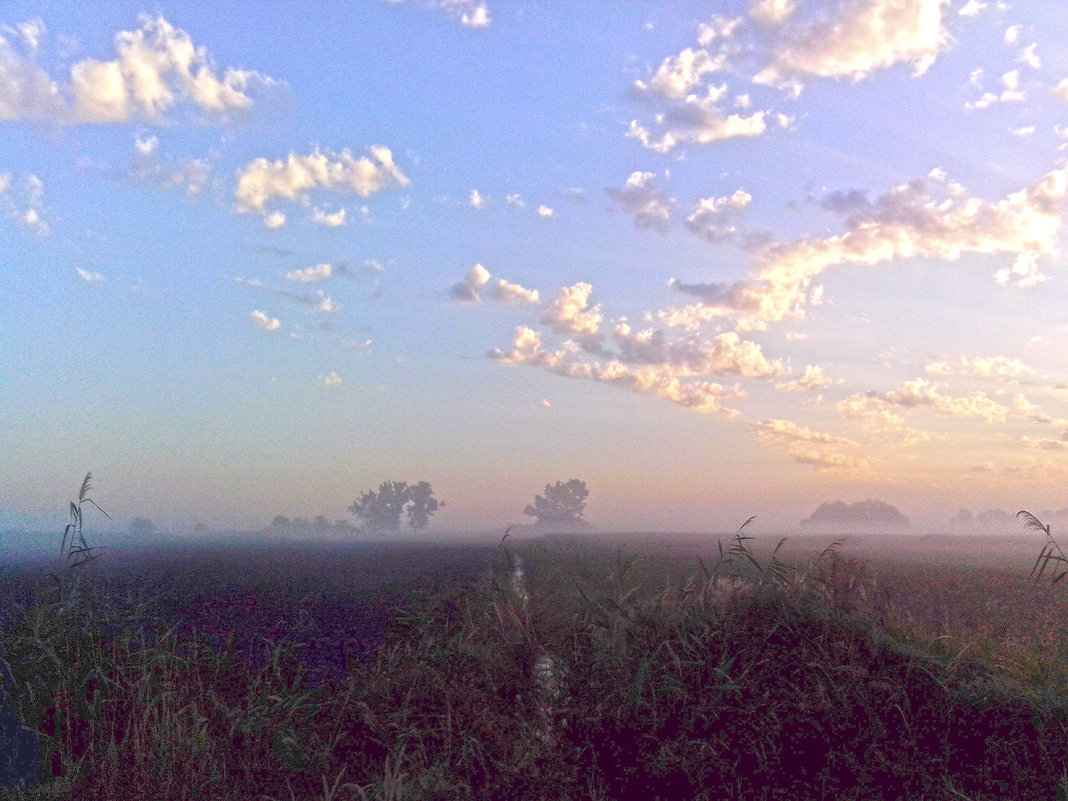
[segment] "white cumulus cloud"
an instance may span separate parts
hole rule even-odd
[[[587,359],[577,345],[570,343],[555,351],[544,350],[538,333],[528,327],[516,328],[512,351],[491,350],[488,357],[510,364],[519,364],[538,367],[561,376],[610,384],[639,393],[653,395],[702,413],[721,413],[732,417],[738,412],[723,405],[724,401],[742,396],[739,390],[716,383],[703,381],[683,381],[669,369],[650,365],[631,367],[616,359],[604,362]]]
[[[292,271],[285,274],[285,279],[300,283],[308,283],[326,280],[332,277],[333,273],[333,268],[331,264],[327,263],[322,263],[305,268]]]
[[[589,300],[593,290],[592,285],[584,282],[580,282],[568,287],[561,288],[558,294],[549,304],[540,320],[557,333],[574,333],[582,335],[592,340],[599,337],[599,328],[603,318],[600,304],[590,307]]]
[[[464,302],[480,302],[485,287],[489,286],[489,294],[495,300],[501,303],[513,305],[537,305],[539,301],[539,294],[537,290],[528,289],[518,284],[499,278],[494,284],[490,284],[492,276],[487,269],[480,264],[475,264],[463,279],[450,287],[449,293],[452,298]]]
[[[266,331],[276,331],[281,327],[281,323],[279,319],[270,317],[260,310],[255,310],[249,316],[251,323],[256,327]]]
[[[314,208],[310,219],[313,223],[327,227],[340,227],[345,225],[347,221],[347,210],[343,208],[333,213],[329,213],[322,209],[318,208]]]
[[[316,190],[353,193],[364,198],[392,186],[408,186],[410,181],[394,163],[391,152],[387,147],[373,146],[368,148],[368,154],[357,158],[346,148],[339,153],[317,149],[305,156],[291,152],[285,160],[255,159],[237,173],[237,186],[234,194],[237,212],[270,215],[265,205],[275,197],[307,204],[309,191]],[[279,225],[284,224],[284,214]]]
[[[254,71],[230,68],[220,71],[204,47],[195,47],[189,35],[160,16],[141,15],[138,29],[118,32],[114,39],[115,57],[110,60],[86,59],[73,63],[66,80],[54,78],[36,64],[35,56],[45,33],[43,24],[4,30],[0,37],[0,120],[45,119],[61,124],[98,123],[118,123],[138,119],[161,123],[168,112],[179,106],[191,106],[210,116],[223,117],[232,112],[247,110],[253,106],[252,89],[273,85],[273,80]]]
[[[925,72],[948,43],[948,35],[942,25],[942,11],[948,0],[841,0],[821,5],[821,12],[805,18],[793,17],[774,46],[769,64],[753,80],[758,83],[796,88],[796,80],[805,77],[848,77],[859,80],[879,70],[901,63],[910,63],[916,76]]]

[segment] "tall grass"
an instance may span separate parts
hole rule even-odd
[[[844,555],[837,542],[800,567],[783,561],[781,540],[765,559],[754,552],[749,520],[713,556],[670,571],[661,559],[599,548],[586,539],[500,543],[486,581],[470,591],[413,595],[388,621],[385,640],[371,661],[348,665],[346,677],[313,685],[292,641],[275,644],[265,665],[254,666],[237,657],[232,636],[220,649],[197,637],[179,637],[144,596],[120,606],[106,603],[107,581],[86,573],[77,603],[43,582],[0,645],[0,655],[20,691],[13,701],[26,724],[44,732],[44,784],[35,790],[0,793],[0,798],[313,800],[370,799],[872,799],[1051,799],[1068,789],[1068,648],[1065,641],[1030,645],[1047,675],[1013,673],[936,639],[892,604],[873,569]],[[525,572],[525,595],[511,579],[519,559]],[[86,480],[78,505],[90,498]]]

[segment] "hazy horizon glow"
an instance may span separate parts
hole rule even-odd
[[[578,477],[590,486],[587,519],[604,530],[731,530],[753,514],[770,530],[792,530],[824,501],[874,498],[894,505],[919,528],[937,528],[960,509],[1061,509],[1068,461],[1067,296],[1062,229],[1068,202],[1068,11],[1061,3],[964,0],[872,0],[555,4],[470,0],[367,0],[357,3],[238,5],[8,2],[0,16],[0,526],[61,520],[86,470],[94,471],[97,499],[120,523],[143,516],[164,527],[263,528],[275,515],[342,518],[355,496],[385,480],[429,481],[446,507],[435,516],[435,529],[489,529],[523,521],[522,508],[549,482]]]

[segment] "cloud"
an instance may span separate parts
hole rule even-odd
[[[657,125],[663,129],[658,135],[653,131],[632,120],[625,136],[638,140],[645,148],[660,153],[668,153],[681,143],[704,145],[739,137],[754,137],[764,134],[767,128],[766,118],[769,112],[762,110],[747,116],[734,113],[728,114],[717,104],[727,91],[725,85],[720,87],[710,87],[705,96],[690,95],[657,117]],[[789,123],[789,119],[779,116],[779,124],[784,127]]]
[[[1017,59],[1019,62],[1036,70],[1041,69],[1041,61],[1036,52],[1037,44],[1033,43],[1022,49]]]
[[[545,205],[539,205],[537,212],[540,217],[545,218],[550,218],[554,217],[555,213],[553,209]]]
[[[427,5],[431,8],[444,11],[456,17],[465,28],[480,29],[488,28],[493,21],[488,8],[482,0],[432,0]],[[389,0],[393,3],[403,2],[403,0]]]
[[[196,47],[186,32],[171,25],[161,16],[141,15],[137,30],[118,32],[114,39],[115,59],[105,61],[86,59],[72,64],[68,81],[55,80],[36,63],[35,56],[46,31],[40,22],[3,30],[8,36],[0,35],[0,120],[48,120],[62,125],[118,123],[140,118],[154,123],[164,122],[166,113],[180,106],[192,107],[209,117],[224,118],[233,113],[247,111],[254,105],[250,90],[272,86],[275,81],[255,71],[230,68],[220,72],[204,47]]]
[[[461,13],[461,24],[466,27],[475,28],[487,28],[491,23],[491,18],[487,8],[483,5],[477,5],[472,11]]]
[[[963,376],[1017,383],[1038,377],[1037,371],[1016,359],[1003,356],[979,357],[971,358],[959,355],[955,360],[930,362],[925,368],[926,372],[936,375],[949,376]]]
[[[702,381],[683,381],[669,370],[648,366],[632,368],[615,359],[603,363],[587,359],[575,343],[565,343],[563,347],[553,352],[544,350],[539,335],[528,327],[518,327],[516,331],[512,351],[508,353],[495,349],[489,352],[488,357],[510,364],[520,364],[541,368],[562,376],[610,384],[639,393],[653,395],[702,413],[721,413],[732,417],[738,412],[723,406],[724,400],[742,396],[738,389]]]
[[[1052,91],[1051,94],[1057,99],[1064,102],[1068,102],[1068,78],[1064,78],[1059,81]]]
[[[342,379],[336,372],[332,371],[326,374],[322,374],[318,376],[318,381],[322,386],[331,388],[340,387],[343,383]]]
[[[1020,74],[1018,70],[1012,70],[1002,75],[1001,79],[1003,90],[1000,94],[989,92],[984,93],[977,101],[965,103],[965,108],[971,110],[983,110],[998,102],[1026,102],[1026,93],[1020,89]]]
[[[848,415],[861,416],[868,410],[887,409],[891,407],[908,408],[930,407],[949,417],[978,419],[988,423],[1005,423],[1007,408],[990,399],[984,392],[975,392],[968,396],[953,397],[941,394],[938,384],[919,378],[904,382],[898,389],[885,393],[872,392],[848,397],[839,404],[839,409]]]
[[[469,205],[474,208],[480,210],[484,208],[486,204],[486,199],[476,189],[472,189],[469,196]]]
[[[491,279],[491,274],[480,264],[476,264],[471,268],[463,279],[452,286],[449,291],[451,297],[462,302],[480,302],[479,290]]]
[[[492,296],[501,303],[521,305],[536,305],[540,302],[538,290],[529,289],[499,278],[492,290]]]
[[[44,184],[38,176],[32,173],[26,175],[21,180],[15,181],[10,174],[0,172],[0,213],[40,236],[47,236],[50,232],[50,227],[45,219]]]
[[[1021,439],[1025,446],[1032,449],[1037,449],[1049,451],[1064,451],[1068,450],[1068,432],[1058,439],[1023,436]]]
[[[707,50],[687,48],[677,55],[666,58],[662,63],[656,74],[648,83],[638,80],[634,82],[634,89],[638,92],[652,92],[666,99],[680,99],[686,97],[694,87],[701,83],[703,74],[721,72],[726,67],[726,54],[719,54],[713,57]]]
[[[270,317],[262,311],[256,310],[249,315],[250,322],[256,327],[266,331],[277,331],[281,326],[279,319]]]
[[[138,136],[135,140],[135,158],[131,176],[138,181],[155,189],[166,190],[181,188],[191,197],[198,195],[210,184],[212,176],[212,166],[207,159],[186,159],[176,163],[161,161],[159,154],[159,139],[155,136]]]
[[[480,302],[485,287],[489,286],[490,297],[500,303],[512,305],[537,305],[539,301],[539,294],[537,290],[528,289],[522,286],[503,279],[497,279],[496,283],[489,285],[492,277],[487,269],[480,264],[475,264],[463,279],[450,287],[449,294],[452,299],[464,302]]]
[[[318,291],[310,295],[303,296],[302,301],[309,305],[314,305],[314,310],[319,313],[328,314],[333,314],[341,311],[341,305],[321,291]]]
[[[660,188],[653,185],[655,178],[654,173],[637,171],[631,174],[622,188],[618,189],[610,188],[606,190],[609,197],[624,211],[632,216],[637,227],[654,229],[665,234],[669,229],[672,216],[676,203],[675,199],[670,197]]]
[[[711,23],[699,25],[697,47],[690,47],[664,59],[652,78],[632,82],[632,95],[655,108],[652,125],[632,119],[625,135],[638,141],[646,148],[659,153],[668,153],[680,144],[706,145],[738,137],[756,137],[766,132],[770,120],[776,120],[783,127],[790,125],[790,118],[761,109],[747,114],[730,111],[731,94],[727,81],[735,79],[742,71],[740,65],[731,63],[735,56],[751,49],[751,45],[734,41],[743,25],[742,18],[715,17]],[[750,95],[734,93],[733,106],[744,111],[750,111],[752,104]],[[792,3],[771,1],[760,5],[773,14],[777,5],[785,20]],[[712,83],[713,76],[722,76],[717,83]]]
[[[649,329],[635,333],[626,322],[621,322],[614,328],[613,339],[619,350],[618,358],[623,362],[662,365],[670,369],[673,375],[681,377],[723,375],[733,375],[751,378],[766,378],[780,375],[784,368],[780,361],[767,359],[757,343],[742,339],[734,332],[721,333],[710,340],[695,334],[672,341],[668,341],[663,330]]]
[[[623,317],[615,322],[609,337],[602,329],[604,317],[599,304],[591,307],[592,286],[580,282],[563,288],[548,305],[540,320],[548,332],[538,332],[527,326],[517,328],[511,351],[496,349],[488,354],[492,358],[510,363],[539,367],[558,374],[627,387],[634,391],[659,396],[681,405],[707,412],[715,411],[734,416],[738,411],[722,406],[725,399],[745,397],[741,389],[701,380],[715,376],[732,376],[749,379],[768,379],[780,376],[785,369],[782,361],[767,359],[758,343],[741,339],[736,333],[726,332],[709,339],[697,334],[669,340],[665,331],[653,329],[634,330]],[[549,331],[566,338],[559,346],[543,346],[543,338]]]
[[[901,63],[911,63],[914,75],[923,74],[949,42],[948,35],[942,26],[942,10],[948,0],[841,0],[822,13],[803,18],[793,17],[773,46],[770,62],[753,80],[758,83],[799,90],[798,78],[809,77],[862,79],[877,71]]]
[[[319,208],[314,208],[310,218],[313,223],[327,227],[340,227],[345,225],[347,220],[347,212],[344,208],[332,213],[328,213]]]
[[[338,153],[316,149],[311,154],[301,155],[291,152],[285,160],[270,161],[259,157],[237,172],[237,186],[235,190],[236,210],[242,213],[257,213],[271,217],[265,205],[274,197],[307,204],[309,190],[322,190],[353,193],[364,198],[392,186],[408,186],[411,182],[394,163],[390,149],[379,146],[370,146],[366,155],[356,159],[347,148]],[[281,215],[279,225],[284,224],[285,216]]]
[[[855,471],[866,468],[866,462],[862,459],[842,453],[839,449],[857,447],[858,443],[847,438],[815,431],[787,420],[779,419],[769,419],[749,425],[760,440],[784,450],[798,463],[810,465],[819,469],[837,469]]]
[[[599,327],[603,319],[600,303],[590,309],[589,300],[593,287],[583,281],[568,287],[561,288],[557,296],[552,300],[541,318],[542,323],[549,326],[555,332],[560,334],[575,333],[583,336],[588,343],[596,342],[600,338]]]
[[[76,271],[79,277],[84,281],[88,283],[96,283],[103,282],[105,279],[102,274],[85,270],[81,268],[76,268]]]
[[[791,392],[809,392],[824,389],[834,383],[824,374],[822,366],[808,365],[798,378],[776,384],[776,389]]]
[[[286,219],[286,214],[276,211],[266,214],[264,217],[264,225],[270,229],[276,229],[284,226]]]
[[[796,0],[757,0],[750,8],[750,16],[760,24],[771,27],[781,26],[793,13],[796,7]]]
[[[341,347],[350,350],[362,351],[371,347],[375,343],[370,339],[360,341],[344,340],[340,342]]]
[[[887,439],[903,447],[909,447],[930,440],[930,436],[927,432],[910,427],[903,416],[892,411],[887,404],[881,403],[870,395],[853,395],[839,402],[835,407],[844,418],[859,420],[866,432],[870,435]]]
[[[738,188],[731,196],[702,198],[698,200],[694,211],[685,221],[686,228],[696,235],[712,243],[718,242],[733,237],[736,231],[733,221],[747,209],[752,199],[751,195]]]
[[[327,263],[322,263],[306,268],[292,271],[285,274],[285,279],[300,283],[307,283],[328,280],[333,274],[333,268],[331,264]]]
[[[958,14],[965,17],[972,17],[977,16],[980,12],[986,8],[988,4],[979,0],[967,0],[967,2],[959,9]]]
[[[527,205],[521,195],[513,193],[506,196],[506,203],[511,206],[522,208]]]
[[[1060,168],[994,204],[970,196],[940,171],[895,187],[872,203],[870,209],[847,219],[844,233],[817,239],[805,237],[790,243],[768,243],[755,257],[756,263],[749,279],[729,283],[685,284],[673,279],[672,287],[702,299],[698,305],[663,310],[657,315],[664,324],[693,327],[729,314],[740,314],[739,329],[760,328],[788,317],[801,318],[817,289],[812,282],[826,269],[845,264],[874,265],[898,259],[921,257],[953,262],[967,253],[1016,255],[1012,265],[995,273],[996,282],[1030,287],[1048,278],[1038,270],[1038,257],[1057,252],[1063,201],[1068,188],[1068,168]]]

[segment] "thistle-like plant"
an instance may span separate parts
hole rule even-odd
[[[1031,579],[1039,581],[1049,568],[1050,586],[1054,586],[1068,575],[1068,558],[1057,542],[1052,537],[1050,524],[1044,524],[1033,514],[1025,510],[1017,512],[1017,517],[1023,517],[1025,529],[1043,532],[1046,537],[1046,541],[1031,571]],[[1059,563],[1064,566],[1058,573],[1056,566],[1050,567],[1050,563]]]

